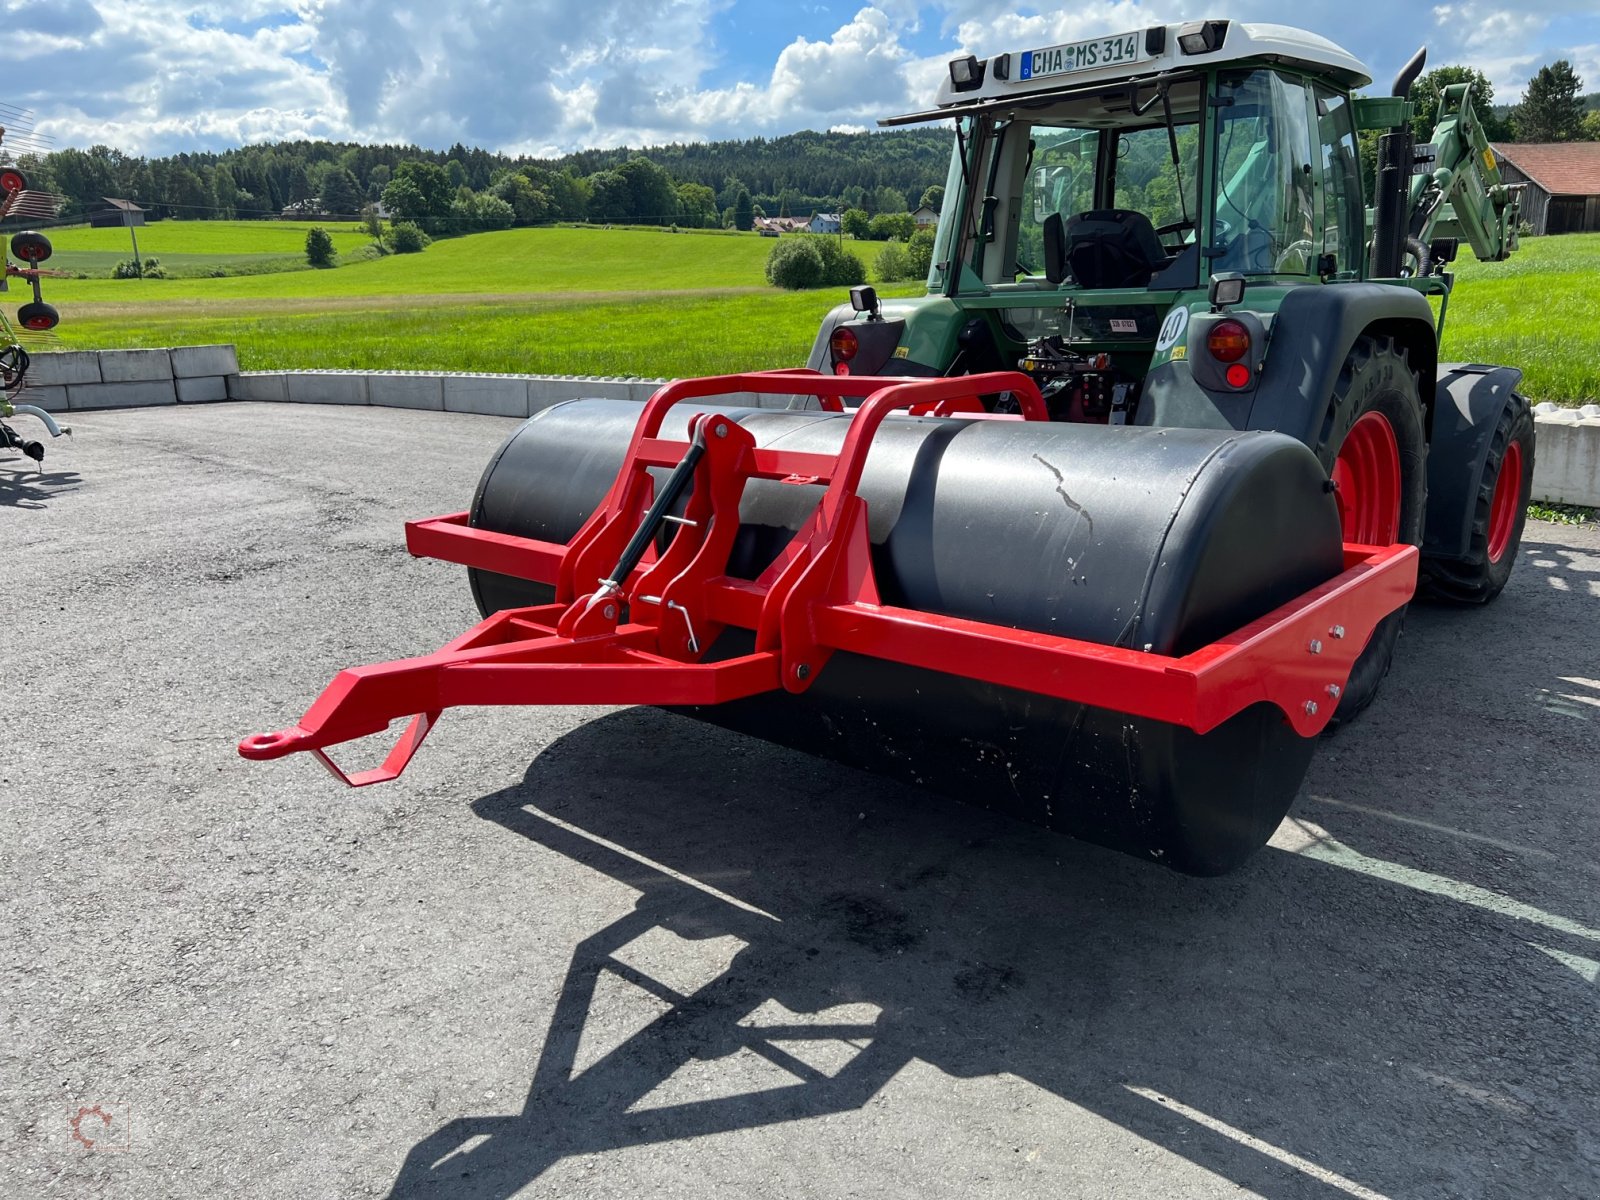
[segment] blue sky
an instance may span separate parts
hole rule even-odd
[[[60,146],[106,143],[131,152],[159,154],[291,137],[411,142],[442,148],[456,141],[509,152],[555,153],[578,148],[781,134],[804,128],[870,128],[877,117],[926,105],[949,58],[968,51],[984,55],[1170,21],[1223,15],[1246,21],[1285,21],[1283,1],[1086,0],[1067,6],[997,6],[984,0],[763,1],[755,0],[231,0],[0,0],[7,61],[0,101],[34,110],[37,130]],[[1292,21],[1341,43],[1386,82],[1417,45],[1428,43],[1431,64],[1469,63],[1488,73],[1501,100],[1515,100],[1538,66],[1566,56],[1591,90],[1600,90],[1600,1],[1398,3],[1394,0],[1300,0]]]

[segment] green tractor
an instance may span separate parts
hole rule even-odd
[[[1450,266],[1463,239],[1480,260],[1503,260],[1516,246],[1518,196],[1502,180],[1465,83],[1446,89],[1431,142],[1414,145],[1406,94],[1424,65],[1422,50],[1402,70],[1388,98],[1357,95],[1372,79],[1358,60],[1323,37],[1287,27],[1209,20],[952,63],[934,108],[882,122],[892,126],[954,119],[956,139],[925,297],[881,301],[862,288],[825,320],[808,365],[832,374],[948,376],[1017,368],[1037,379],[1055,420],[1141,426],[1283,431],[1311,448],[1327,472],[1348,543],[1420,545],[1422,596],[1454,603],[1487,603],[1505,586],[1516,556],[1534,469],[1534,426],[1516,367],[1440,363],[1438,347],[1453,282]],[[1398,611],[1378,628],[1341,695],[1337,718],[1351,717],[1370,701],[1387,671],[1404,613]],[[1381,130],[1371,207],[1364,192],[1358,135]],[[1002,412],[1014,403],[1003,393],[984,402]]]

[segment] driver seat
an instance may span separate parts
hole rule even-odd
[[[1063,223],[1059,214],[1053,214],[1046,221],[1044,233],[1048,274],[1064,265],[1080,286],[1089,289],[1140,288],[1148,286],[1154,273],[1170,261],[1149,218],[1139,211],[1110,209],[1078,213]]]

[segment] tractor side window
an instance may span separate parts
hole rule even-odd
[[[1360,278],[1365,246],[1364,213],[1360,165],[1351,107],[1346,97],[1317,86],[1315,93],[1323,200],[1321,252],[1335,255],[1336,278]]]
[[[1222,251],[1212,259],[1212,272],[1303,275],[1312,272],[1321,235],[1314,227],[1315,208],[1307,95],[1301,82],[1266,69],[1220,76],[1215,155],[1217,190],[1213,244]]]

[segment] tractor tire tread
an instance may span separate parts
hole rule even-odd
[[[1344,440],[1356,420],[1380,401],[1385,403],[1400,449],[1403,475],[1400,540],[1415,545],[1421,544],[1426,506],[1426,451],[1419,380],[1406,349],[1387,336],[1364,334],[1355,340],[1335,383],[1316,452],[1330,474]],[[1354,666],[1326,732],[1331,734],[1360,715],[1373,702],[1389,670],[1404,623],[1406,608],[1401,608],[1379,623]],[[1370,384],[1365,381],[1380,377],[1386,364],[1393,364],[1397,385]]]
[[[1530,400],[1514,391],[1502,412],[1490,442],[1489,455],[1474,502],[1474,512],[1469,544],[1469,556],[1465,559],[1423,558],[1417,597],[1434,603],[1461,606],[1484,605],[1494,600],[1504,588],[1512,572],[1522,536],[1534,468],[1535,434]],[[1494,493],[1507,448],[1514,440],[1521,443],[1523,458],[1522,496],[1510,543],[1498,563],[1488,561],[1489,534]]]

